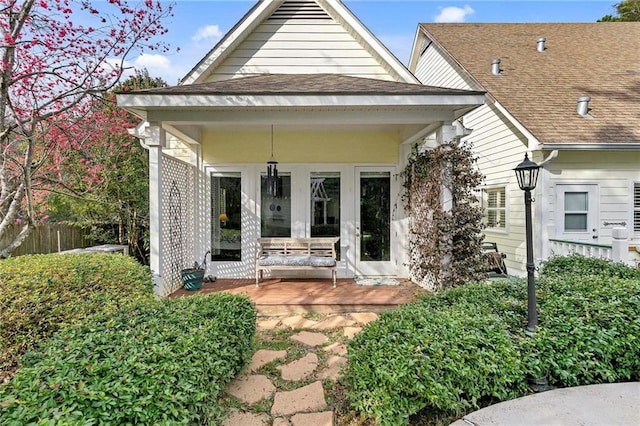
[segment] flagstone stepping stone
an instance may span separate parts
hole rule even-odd
[[[278,359],[282,359],[286,358],[287,354],[286,350],[275,351],[269,350],[265,350],[261,349],[256,352],[252,357],[252,361],[248,368],[250,372],[254,372],[260,369],[265,365]]]
[[[338,328],[342,327],[355,325],[355,321],[347,319],[343,316],[333,316],[319,322],[312,327],[313,329],[322,330],[329,330]]]
[[[350,314],[351,318],[355,320],[357,322],[363,325],[365,325],[369,323],[378,319],[378,317],[379,317],[377,313],[369,312],[363,312],[359,313],[352,313]]]
[[[326,352],[328,352],[343,356],[347,354],[347,348],[344,344],[337,342],[335,342],[323,348]]]
[[[278,417],[273,420],[272,426],[290,426],[289,420],[283,417]]]
[[[348,338],[349,339],[351,339],[356,335],[362,330],[362,327],[345,327],[344,330],[344,336]]]
[[[265,398],[270,398],[272,394],[277,390],[268,378],[262,375],[249,375],[237,378],[230,382],[226,387],[226,392],[231,395],[250,405],[254,404]]]
[[[281,320],[282,324],[287,326],[292,329],[296,329],[309,328],[313,327],[318,322],[311,320],[309,320],[300,315],[294,315],[296,316],[287,317]]]
[[[280,318],[277,318],[273,319],[261,320],[257,321],[257,328],[260,330],[271,330],[275,329],[280,322]]]
[[[258,414],[235,411],[221,424],[224,426],[261,426],[269,424],[269,416],[264,413]]]
[[[309,353],[304,357],[288,364],[276,367],[281,371],[281,375],[284,380],[291,381],[298,381],[306,378],[314,371],[315,371],[318,365],[318,356],[314,353]]]
[[[324,411],[326,412],[314,413],[300,413],[295,415],[291,418],[291,422],[292,426],[306,426],[310,425],[317,426],[334,426],[334,415],[333,411]]]
[[[324,395],[324,390],[320,381],[317,381],[309,385],[290,391],[281,391],[275,393],[274,400],[271,410],[271,416],[285,416],[303,412],[310,412],[326,410],[327,404]]]
[[[328,379],[334,381],[338,379],[341,368],[346,364],[346,358],[334,355],[329,357],[326,368],[321,371],[318,375],[320,379],[324,380]]]
[[[314,347],[322,345],[328,342],[329,340],[324,334],[312,332],[303,331],[291,336],[291,340],[301,343],[307,346]]]

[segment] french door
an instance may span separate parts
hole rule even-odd
[[[392,171],[388,168],[357,167],[355,175],[355,187],[356,191],[355,204],[355,274],[361,276],[373,276],[396,275],[395,267],[392,261],[393,255],[391,237],[391,217]]]

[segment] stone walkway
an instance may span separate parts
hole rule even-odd
[[[331,426],[335,424],[335,414],[325,397],[325,391],[338,379],[341,369],[346,363],[346,343],[361,330],[363,326],[378,318],[377,313],[351,313],[338,315],[295,315],[280,317],[265,317],[258,320],[257,327],[258,348],[265,347],[256,351],[251,362],[226,388],[232,408],[223,426],[261,426],[271,424],[275,426]]]

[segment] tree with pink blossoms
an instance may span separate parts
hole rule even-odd
[[[171,6],[161,5],[159,1],[146,0],[132,5],[128,0],[0,0],[0,26],[2,30],[0,52],[0,242],[6,236],[11,225],[22,223],[21,232],[9,242],[0,246],[0,257],[5,257],[21,244],[38,222],[42,211],[38,204],[38,191],[46,191],[51,181],[51,160],[69,150],[80,149],[79,144],[92,143],[92,139],[73,132],[74,127],[81,128],[95,106],[95,100],[100,99],[119,82],[124,72],[126,60],[145,51],[167,51],[167,45],[154,41],[167,32],[161,21],[171,14]],[[97,171],[89,169],[87,179]]]

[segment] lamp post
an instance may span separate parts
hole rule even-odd
[[[540,167],[539,165],[529,159],[527,153],[525,153],[524,161],[519,164],[514,170],[517,178],[520,189],[524,191],[525,203],[526,239],[527,262],[526,265],[527,273],[528,311],[528,320],[527,331],[534,332],[538,322],[536,305],[535,282],[534,273],[535,267],[533,257],[532,217],[531,208],[532,199],[531,192],[535,188]]]

